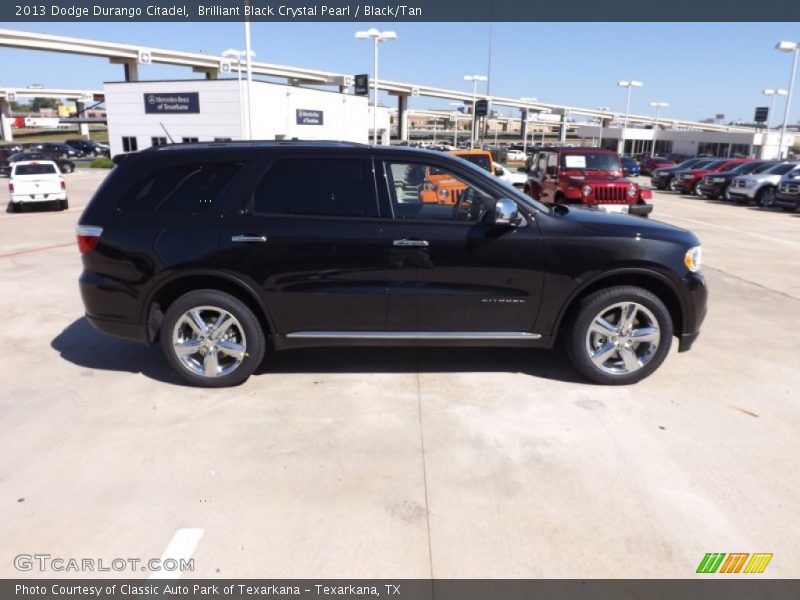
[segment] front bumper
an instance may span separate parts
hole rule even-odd
[[[686,311],[682,330],[679,336],[678,352],[685,352],[690,349],[699,335],[701,326],[707,314],[707,308],[708,292],[704,277],[701,273],[690,273],[685,276],[683,281],[685,285],[684,300]]]
[[[704,196],[722,197],[725,193],[727,187],[725,183],[721,182],[706,183],[702,180],[696,187],[697,193]]]
[[[685,179],[679,178],[675,180],[675,186],[679,193],[689,194],[693,192],[697,183],[698,183],[698,179]]]
[[[752,188],[729,187],[726,192],[726,199],[734,201],[753,201],[758,190],[756,187]]]
[[[775,201],[775,205],[777,206],[795,209],[800,205],[800,194],[795,194],[783,192],[778,192]]]
[[[668,185],[671,179],[672,175],[665,175],[659,176],[651,175],[651,185],[658,189],[665,189]]]

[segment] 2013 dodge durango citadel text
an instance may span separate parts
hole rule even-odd
[[[699,240],[689,231],[636,217],[540,203],[464,160],[425,150],[320,142],[231,142],[164,146],[117,157],[117,164],[83,212],[77,232],[84,267],[79,284],[89,321],[101,332],[150,344],[159,340],[170,365],[191,384],[218,387],[243,383],[263,360],[266,349],[350,345],[447,345],[549,347],[560,340],[574,366],[589,379],[606,384],[636,383],[659,367],[676,335],[680,352],[691,348],[706,312],[706,287],[700,271]],[[456,201],[444,204],[430,194],[430,174],[460,182]]]

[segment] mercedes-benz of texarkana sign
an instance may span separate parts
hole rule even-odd
[[[681,352],[691,348],[706,312],[706,287],[700,271],[701,250],[698,239],[691,232],[647,219],[566,204],[543,204],[463,159],[425,150],[323,142],[225,142],[164,146],[115,157],[117,164],[80,217],[77,235],[83,263],[80,287],[88,319],[101,332],[149,344],[159,341],[170,365],[188,381],[199,386],[228,386],[243,383],[264,359],[266,350],[316,346],[371,345],[455,345],[548,348],[560,341],[574,366],[589,379],[606,384],[631,384],[653,373],[667,356],[674,336]]]

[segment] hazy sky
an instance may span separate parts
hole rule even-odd
[[[606,106],[623,112],[626,93],[615,85],[619,79],[639,79],[645,87],[633,91],[631,113],[650,113],[649,101],[668,101],[671,107],[662,114],[689,119],[702,119],[723,112],[727,120],[752,119],[754,106],[770,104],[761,92],[764,87],[788,87],[792,56],[773,49],[779,40],[800,40],[799,23],[604,23],[495,23],[491,84],[492,93],[509,97],[535,96],[543,101],[590,107]],[[488,67],[489,23],[393,24],[381,23],[376,26],[397,31],[399,39],[381,45],[381,78],[466,90],[471,89],[463,80],[463,74],[486,74]],[[372,71],[371,43],[353,39],[355,30],[369,28],[370,23],[304,24],[300,23],[253,23],[253,47],[260,61],[353,73]],[[51,23],[17,24],[0,23],[2,27],[217,54],[228,48],[243,47],[243,26],[239,23]],[[99,88],[103,81],[122,80],[122,68],[102,59],[0,48],[0,87],[42,83],[49,87]],[[159,66],[140,67],[141,79],[189,78],[200,77],[187,69]],[[441,107],[447,104],[418,97],[411,102],[412,108]],[[800,118],[800,93],[795,94],[790,121]],[[783,100],[776,101],[776,112],[782,120]]]

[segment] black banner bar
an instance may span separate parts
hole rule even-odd
[[[258,580],[252,579],[184,580],[0,580],[0,598],[36,600],[129,600],[133,599],[228,600],[337,600],[366,600],[372,598],[387,598],[397,600],[586,600],[591,599],[626,600],[630,599],[683,600],[781,600],[800,597],[800,580],[780,580],[760,579],[758,575],[749,575],[734,579],[712,575],[690,580],[369,580]]]
[[[758,2],[733,2],[722,0],[672,0],[668,3],[649,3],[638,0],[569,0],[558,2],[543,0],[505,0],[498,2],[479,0],[411,0],[400,2],[359,2],[355,0],[275,0],[108,0],[4,0],[0,5],[0,21],[10,23],[104,21],[113,22],[140,21],[235,21],[298,22],[654,22],[677,20],[684,22],[763,22],[770,19],[777,22],[800,21],[800,3],[783,0],[762,0]]]

